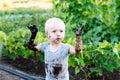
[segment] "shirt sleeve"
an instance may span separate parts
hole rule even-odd
[[[65,44],[64,48],[66,51],[66,55],[70,54],[69,53],[69,50],[71,45],[67,44]]]
[[[49,43],[45,42],[40,44],[40,48],[41,52],[44,52],[45,51],[47,46],[49,45],[47,44]]]

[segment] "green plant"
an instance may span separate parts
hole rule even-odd
[[[84,45],[83,48],[83,52],[81,54],[77,55],[70,55],[69,58],[69,66],[71,66],[75,68],[75,74],[79,74],[82,71],[84,73],[85,77],[85,79],[89,78],[94,79],[97,77],[106,75],[106,72],[116,72],[116,70],[120,68],[120,43],[115,43],[115,45],[113,45],[107,41],[102,41],[104,42],[99,42],[97,46],[94,46],[90,44],[88,45]],[[68,43],[72,45],[75,45],[75,39],[72,39],[70,38],[66,40],[63,42]]]
[[[54,8],[54,12],[56,16],[61,18],[65,21],[67,30],[68,30],[67,33],[66,40],[67,38],[68,43],[75,45],[75,40],[71,39],[70,41],[69,38],[70,37],[75,38],[75,36],[72,31],[72,28],[75,28],[77,24],[82,24],[84,25],[82,34],[83,46],[83,51],[80,55],[76,56],[70,55],[69,60],[69,66],[75,67],[75,73],[77,74],[81,71],[83,71],[87,79],[88,78],[95,79],[96,77],[103,76],[107,73],[104,72],[116,72],[116,70],[120,68],[120,60],[119,43],[120,37],[119,39],[120,33],[119,31],[118,31],[120,27],[119,20],[120,17],[119,16],[120,11],[119,9],[120,5],[118,0],[109,0],[105,1],[101,0],[100,1],[96,0],[76,0],[72,1],[68,0],[62,1],[64,0],[58,0],[60,1],[53,0]],[[86,71],[86,69],[88,70],[90,71]]]
[[[19,29],[18,31],[14,32],[15,31],[11,32],[6,38],[4,42],[3,40],[3,47],[4,45],[3,49],[3,53],[2,51],[3,55],[3,56],[7,56],[14,60],[17,58],[22,57],[27,58],[27,59],[34,55],[34,52],[26,48],[25,48],[24,44],[27,43],[28,39],[30,35],[30,34],[29,30]],[[38,32],[38,36],[36,38],[36,40],[40,40],[38,39],[37,38],[40,38],[42,42],[43,41],[47,40],[44,38],[43,37],[41,32]],[[38,52],[38,55],[37,53],[38,57],[41,56],[42,58],[41,54],[40,56]],[[40,59],[43,61],[43,58]],[[35,41],[38,42],[40,41]]]
[[[53,13],[53,11],[52,10],[46,11],[47,10],[29,9],[23,9],[19,8],[21,9],[17,9],[9,11],[1,11],[0,16],[1,14],[0,18],[1,22],[0,20],[0,30],[4,31],[5,33],[9,34],[9,32],[14,31],[15,31],[21,28],[26,29],[27,27],[28,26],[34,24],[36,24],[39,30],[40,31],[44,32],[44,24],[47,19],[53,16],[54,16]]]
[[[116,0],[109,0],[105,1],[101,0],[102,1],[92,0],[76,0],[72,1],[68,0],[62,1],[64,0],[58,0],[60,1],[53,0],[54,8],[54,12],[57,17],[61,17],[65,22],[73,26],[68,28],[78,27],[74,25],[78,24],[82,24],[84,25],[83,30],[83,34],[84,44],[91,43],[94,45],[96,45],[98,42],[106,40],[112,42],[112,43],[120,41],[119,40],[120,32],[117,30],[119,25],[119,13],[116,12],[119,11],[118,8],[115,8],[120,4],[116,2],[118,1]]]

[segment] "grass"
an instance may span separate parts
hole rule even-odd
[[[0,20],[0,30],[5,31],[3,32],[8,33],[12,31],[15,31],[21,28],[25,28],[30,25],[32,24],[36,24],[37,25],[39,30],[42,31],[44,31],[44,24],[47,19],[54,16],[53,11],[51,10],[45,10],[41,9],[29,8],[30,9],[22,8],[18,8],[18,9],[7,11],[2,11],[0,14],[1,17],[0,18],[1,22]]]

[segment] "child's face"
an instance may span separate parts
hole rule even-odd
[[[58,43],[62,43],[61,42],[64,38],[65,32],[65,28],[61,26],[53,26],[51,27],[50,27],[48,31],[47,36],[50,42],[58,44]]]

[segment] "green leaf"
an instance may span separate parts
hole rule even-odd
[[[44,55],[41,55],[44,53],[39,53],[39,57],[40,61],[44,62]],[[37,54],[38,54],[38,53],[37,52]]]
[[[114,68],[114,65],[113,67],[112,62],[107,62],[104,64],[104,68],[109,71],[112,72],[113,72]]]
[[[99,48],[98,46],[99,49],[106,48],[111,48],[111,44],[109,42],[105,41],[102,43],[101,41],[99,44]]]
[[[3,56],[7,56],[9,54],[7,49],[3,47],[2,50],[2,54]]]
[[[25,51],[23,56],[25,57],[23,58],[30,58],[28,57],[33,56],[34,52],[30,50],[26,50],[28,51]]]
[[[117,44],[116,42],[113,50],[114,53],[115,51],[115,53],[120,60],[120,55],[118,54],[120,51],[120,42]]]
[[[77,65],[75,68],[75,74],[78,74],[80,71],[80,69]]]
[[[25,50],[19,49],[16,50],[17,55],[19,55],[23,56],[24,52],[25,52]]]
[[[0,40],[1,40],[5,41],[7,38],[6,34],[2,31],[0,31]]]
[[[85,64],[83,60],[84,59],[79,58],[75,58],[75,60],[77,63],[79,65],[83,67],[85,66]]]
[[[17,56],[16,54],[12,52],[10,55],[10,58],[14,60],[18,57]]]
[[[91,73],[95,73],[100,76],[104,75],[103,74],[103,71],[101,69],[95,68],[90,68]]]
[[[76,63],[75,62],[75,56],[73,55],[69,55],[69,61],[68,59],[69,65],[70,66],[74,67]]]

